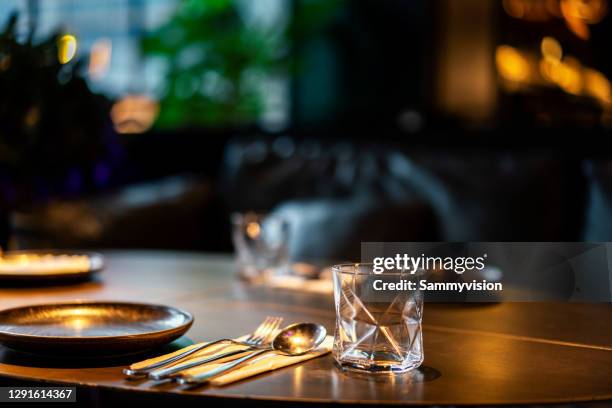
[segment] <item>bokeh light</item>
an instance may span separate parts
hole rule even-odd
[[[261,232],[261,230],[260,225],[256,222],[251,222],[247,224],[246,231],[249,238],[254,239],[258,238]]]
[[[605,76],[605,75],[598,71],[593,69],[586,69],[584,76],[585,90],[587,94],[596,99],[603,105],[612,105],[612,98],[611,83]]]
[[[93,43],[91,49],[88,70],[89,77],[93,79],[101,79],[107,72],[110,65],[112,52],[112,43],[110,39],[106,38],[101,38]]]
[[[111,117],[116,131],[123,134],[129,134],[142,133],[150,129],[154,123],[159,112],[159,106],[158,102],[144,95],[128,95],[114,104],[111,110]]]
[[[507,45],[501,45],[497,47],[495,57],[497,69],[500,75],[507,80],[517,82],[525,82],[529,77],[530,68],[529,63],[525,56],[519,50]]]
[[[58,42],[58,59],[61,64],[65,64],[69,62],[73,59],[76,54],[77,50],[77,40],[75,36],[68,34],[61,36]]]
[[[608,4],[607,0],[503,0],[502,4],[505,11],[511,17],[533,22],[543,22],[548,21],[554,18],[560,18],[564,20],[569,30],[573,32],[576,36],[584,40],[589,39],[590,35],[589,25],[597,24],[607,15],[608,9]]]
[[[541,50],[542,54],[545,58],[550,59],[554,61],[560,61],[563,53],[562,48],[559,42],[555,38],[551,37],[544,37],[541,42]]]

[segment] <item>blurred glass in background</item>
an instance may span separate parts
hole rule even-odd
[[[240,278],[253,282],[260,282],[275,277],[289,274],[289,225],[287,221],[279,216],[259,214],[250,212],[242,214],[236,213],[232,214],[232,237],[235,251],[238,274]]]

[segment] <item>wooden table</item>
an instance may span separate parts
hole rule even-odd
[[[426,304],[424,323],[425,362],[422,369],[410,375],[391,377],[348,374],[336,368],[330,355],[221,388],[205,388],[189,391],[172,384],[157,385],[149,381],[127,381],[120,371],[128,361],[51,360],[15,352],[0,346],[0,378],[35,382],[73,384],[85,389],[93,388],[98,393],[128,391],[126,395],[139,398],[174,395],[185,400],[208,398],[230,398],[246,401],[251,400],[335,403],[477,404],[562,403],[575,401],[612,400],[612,304],[573,304],[509,303],[505,304]],[[195,324],[187,334],[194,342],[247,333],[267,315],[282,315],[286,322],[310,320],[320,322],[333,332],[334,319],[333,298],[326,296],[248,286],[234,279],[231,257],[177,252],[106,252],[107,267],[96,282],[61,287],[0,289],[0,308],[37,303],[77,299],[116,300],[163,303],[186,309],[195,315]]]

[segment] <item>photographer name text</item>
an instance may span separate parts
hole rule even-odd
[[[410,291],[418,290],[429,291],[452,291],[460,293],[466,291],[503,291],[503,284],[499,282],[489,282],[486,280],[478,281],[473,279],[472,282],[429,282],[425,279],[419,280],[418,282],[409,280],[402,280],[395,282],[386,282],[381,279],[373,281],[372,286],[375,291],[401,291],[405,290]]]

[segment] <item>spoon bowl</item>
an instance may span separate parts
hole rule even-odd
[[[322,343],[326,336],[326,331],[325,327],[319,324],[311,323],[297,323],[286,327],[277,334],[272,343],[272,349],[287,355],[298,356],[310,352]]]

